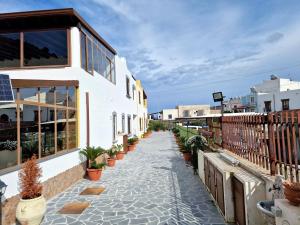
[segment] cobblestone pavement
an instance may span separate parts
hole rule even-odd
[[[124,160],[117,161],[115,168],[107,168],[103,173],[101,180],[97,182],[93,182],[83,179],[64,192],[52,199],[47,204],[47,210],[46,215],[42,224],[72,224],[77,225],[84,224],[88,225],[97,224],[173,224],[187,225],[188,224],[225,224],[223,219],[200,180],[198,176],[194,175],[192,168],[186,165],[182,157],[179,153],[173,135],[169,132],[154,132],[151,137],[140,141],[136,150],[127,154]],[[64,204],[76,201],[87,201],[92,204],[80,215],[62,215],[57,213]],[[106,190],[98,196],[80,196],[79,193],[87,187],[96,187],[103,186]]]

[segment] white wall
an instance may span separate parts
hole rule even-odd
[[[175,120],[173,119],[178,118],[178,109],[164,109],[162,112],[162,119],[164,120]],[[173,118],[169,119],[169,115],[172,115],[172,117]]]
[[[116,74],[116,84],[114,84],[95,72],[94,76],[84,71],[80,66],[80,41],[78,28],[71,28],[72,63],[72,67],[46,69],[18,70],[0,71],[4,74],[9,74],[11,79],[31,79],[54,80],[79,80],[79,99],[77,100],[79,104],[79,125],[80,129],[79,133],[80,147],[85,147],[87,142],[86,135],[86,92],[89,92],[90,118],[90,146],[100,146],[104,148],[112,147],[113,141],[112,113],[117,112],[117,130],[121,132],[122,126],[121,122],[121,117],[124,112],[125,116],[125,130],[127,133],[127,114],[131,116],[133,122],[133,114],[137,115],[137,106],[134,100],[126,97],[126,76],[130,77],[130,88],[135,82],[127,68],[125,59],[117,56],[115,60]],[[43,181],[79,164],[80,162],[78,150],[69,154],[61,156],[51,160],[41,163],[43,171]],[[17,184],[17,171],[0,176],[0,177],[8,186],[5,196],[7,198],[18,193]],[[132,131],[135,132],[137,127],[136,123],[132,122]],[[119,143],[122,143],[122,136],[118,136]],[[132,88],[129,89],[132,93]]]

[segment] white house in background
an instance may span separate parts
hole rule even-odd
[[[218,113],[221,111],[219,110],[211,109],[210,105],[179,105],[174,109],[163,109],[162,112],[162,120],[173,120],[177,118],[193,118],[201,116],[208,115],[212,113]]]
[[[162,112],[162,120],[173,120],[179,117],[178,114],[178,110],[177,108],[175,109],[163,109]]]
[[[57,10],[48,10],[0,14],[0,73],[9,75],[13,86],[15,101],[11,103],[0,103],[0,179],[8,185],[5,197],[10,203],[18,193],[18,172],[20,165],[36,153],[43,172],[42,180],[45,184],[46,199],[53,196],[60,190],[67,187],[81,178],[84,173],[84,163],[79,154],[79,149],[88,145],[108,148],[117,143],[123,144],[123,134],[134,135],[140,135],[147,129],[147,97],[140,81],[136,81],[128,69],[124,58],[117,56],[117,52],[73,9],[61,9]],[[14,208],[4,206],[3,212],[8,224],[14,220],[7,215],[15,215],[10,210]],[[58,188],[55,184],[61,184]]]
[[[300,108],[300,81],[292,81],[289,79],[285,79],[277,77],[272,75],[270,80],[263,81],[263,83],[254,86],[251,89],[252,94],[255,96],[256,102],[256,112],[262,113],[265,112],[278,111],[296,109]]]

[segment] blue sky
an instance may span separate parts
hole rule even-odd
[[[300,1],[243,1],[157,0],[148,1],[138,0],[133,1],[129,0],[120,1],[116,0],[50,0],[46,1],[38,0],[0,0],[0,12],[11,12],[16,11],[73,7],[116,49],[119,55],[126,57],[129,68],[137,78],[142,80],[146,89],[149,100],[149,111],[154,112],[166,108],[172,108],[179,104],[213,104],[211,94],[215,91],[223,91],[227,97],[246,95],[252,85],[262,82],[273,74],[300,81]]]

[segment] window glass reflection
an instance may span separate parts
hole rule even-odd
[[[20,96],[20,100],[35,102],[38,102],[38,88],[20,88],[19,90]]]
[[[23,117],[20,122],[21,128],[21,158],[22,162],[24,162],[29,159],[34,155],[38,156],[38,134],[39,136],[38,129],[38,108],[37,106],[27,105],[22,105],[21,104],[20,109],[23,115]]]
[[[59,151],[67,149],[67,129],[66,114],[66,110],[57,110],[57,150]]]
[[[48,87],[44,88],[40,88],[40,101],[41,103],[54,104],[54,94],[55,88],[53,87]]]
[[[80,35],[81,41],[80,39],[81,47],[80,45],[81,51],[81,67],[86,70],[86,38],[85,34],[81,32],[81,37]]]
[[[17,165],[17,132],[16,109],[16,105],[11,103],[7,104],[8,103],[2,104],[0,102],[0,170],[9,167],[16,165]]]
[[[69,110],[69,116],[68,123],[69,129],[68,127],[69,133],[68,137],[69,139],[69,149],[76,148],[77,144],[77,135],[76,130],[77,132],[76,123],[76,111],[74,110]]]
[[[0,47],[1,45],[0,52],[0,68],[13,67],[19,67],[20,65],[20,33],[10,33],[6,34],[0,34]]]
[[[32,66],[53,65],[64,65],[68,64],[67,36],[67,30],[49,30],[47,31],[24,32],[24,66]]]
[[[55,116],[54,112],[54,108],[48,107],[41,107],[41,153],[42,157],[44,157],[55,153],[55,141],[54,122]]]
[[[56,104],[58,105],[67,106],[67,88],[64,86],[58,86],[60,87],[56,87]]]
[[[71,107],[76,107],[76,88],[73,86],[69,87],[68,88],[68,106]]]

